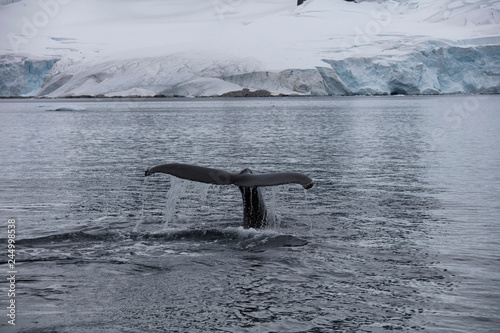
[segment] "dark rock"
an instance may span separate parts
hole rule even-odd
[[[255,91],[251,91],[247,88],[237,91],[233,91],[222,94],[221,97],[269,97],[272,95],[269,91],[261,89]]]

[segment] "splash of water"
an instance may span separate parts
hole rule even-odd
[[[186,192],[189,186],[192,182],[174,177],[171,177],[170,182],[170,187],[166,195],[166,202],[164,212],[164,225],[163,230],[168,229],[170,223],[173,219],[175,215],[177,203]]]
[[[201,183],[197,183],[196,189],[200,196],[200,198],[202,202],[206,202],[207,200],[209,190],[213,187],[212,185],[208,184]]]
[[[267,219],[268,217],[268,226],[276,230],[280,228],[281,224],[281,217],[278,212],[282,204],[281,200],[279,198],[279,193],[283,186],[272,186],[271,189],[270,199],[268,202],[267,210],[268,212]]]
[[[147,178],[146,176],[143,181],[143,183],[141,187],[141,196],[140,194],[141,200],[141,206],[140,217],[138,221],[133,229],[133,232],[137,232],[139,227],[144,221],[144,215],[145,201],[145,197],[144,190],[146,186]]]
[[[307,191],[307,189],[303,189],[304,195],[304,207],[305,211],[310,211],[310,206],[309,197]],[[309,231],[312,232],[313,228],[313,220],[311,219],[309,219]]]
[[[220,187],[208,184],[198,183],[170,176],[168,189],[165,196],[165,202],[161,204],[163,213],[162,226],[159,232],[163,232],[172,228],[172,222],[176,219],[176,215],[180,212],[183,216],[179,219],[189,221],[194,220],[198,224],[203,222],[204,217],[213,217],[214,215],[207,212],[206,202],[212,201],[209,198],[209,193],[215,197],[219,197],[219,193],[210,193],[211,190],[218,192]],[[266,200],[268,229],[276,231],[281,229],[282,221],[282,217],[281,212],[284,206],[283,192],[288,192],[289,186],[275,186],[267,188],[263,187],[261,189]],[[147,178],[145,178],[141,190],[140,196],[142,201],[139,220],[133,229],[136,233],[147,218],[147,210],[146,206],[148,193]],[[236,193],[234,197],[230,197],[231,201],[240,199]]]

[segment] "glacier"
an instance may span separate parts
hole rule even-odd
[[[307,96],[457,94],[500,94],[500,1],[490,0],[352,1],[309,0],[297,7],[294,0],[218,0],[211,2],[199,0],[165,2],[158,0],[130,0],[125,3],[118,0],[72,0],[4,1],[0,6],[0,97],[153,97],[271,96],[290,95]]]
[[[59,58],[45,59],[31,56],[3,55],[0,58],[0,97],[21,96],[33,96],[37,94],[41,88],[45,78],[52,69]]]
[[[385,95],[448,94],[500,94],[500,44],[491,46],[469,47],[441,47],[423,51],[410,53],[400,58],[384,57],[360,58],[350,58],[342,60],[325,60],[339,76],[343,84],[349,88],[349,93],[355,95]]]

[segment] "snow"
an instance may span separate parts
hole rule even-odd
[[[294,0],[50,0],[2,0],[0,6],[0,96],[39,96],[56,97],[79,96],[218,96],[231,91],[263,89],[275,94],[322,95],[407,93],[500,93],[500,0],[433,0],[405,1],[401,0],[348,2],[340,0],[308,0],[298,8]],[[34,70],[24,70],[30,63]],[[455,73],[466,68],[462,76]]]

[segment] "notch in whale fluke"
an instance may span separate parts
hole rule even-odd
[[[151,175],[155,173],[163,173],[172,175],[179,178],[211,184],[220,185],[233,185],[247,187],[253,187],[274,186],[288,184],[299,184],[306,189],[310,189],[314,184],[313,180],[309,177],[300,173],[289,172],[262,174],[255,174],[242,172],[240,173],[231,173],[221,170],[185,164],[173,163],[175,164],[165,164],[156,166],[146,171],[145,176]]]

